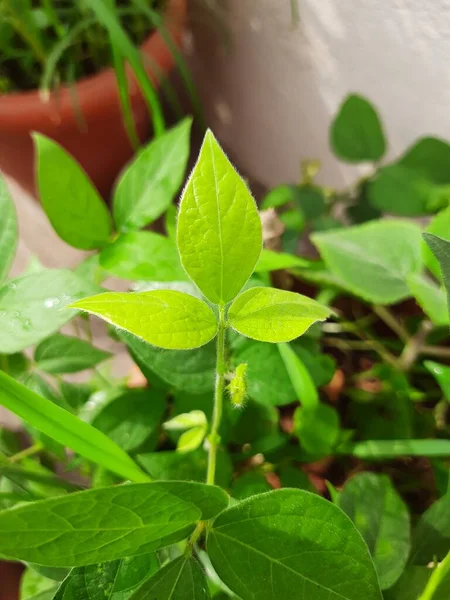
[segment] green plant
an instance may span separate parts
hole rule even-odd
[[[277,598],[424,599],[444,600],[448,594],[449,511],[448,470],[448,413],[449,367],[445,364],[448,315],[444,289],[437,277],[448,270],[448,241],[427,236],[438,263],[422,241],[419,227],[399,221],[375,222],[312,236],[323,255],[322,261],[261,249],[261,224],[253,198],[211,134],[207,134],[198,161],[184,189],[177,220],[170,203],[182,181],[188,154],[189,124],[186,120],[141,151],[121,176],[114,192],[111,216],[78,165],[57,144],[36,135],[39,189],[44,208],[59,237],[76,247],[97,251],[72,272],[33,265],[30,272],[0,287],[0,403],[20,416],[32,442],[23,449],[11,432],[0,430],[0,555],[27,563],[22,600],[34,589],[56,599],[90,598],[101,589],[108,598]],[[144,387],[134,389],[100,363],[110,357],[92,344],[90,321],[101,316],[111,336],[124,344],[145,377]],[[0,272],[6,280],[17,237],[15,214],[5,185],[1,185]],[[410,280],[437,290],[439,318],[434,326],[418,309],[410,316],[394,312],[402,299],[410,297]],[[270,287],[270,272],[282,268],[295,277],[291,282],[315,281],[316,301],[292,291]],[[119,293],[102,289],[107,273],[132,281],[133,292]],[[165,214],[166,235],[140,229]],[[69,374],[91,368],[92,376],[82,384],[70,381]],[[76,337],[57,332],[69,320],[76,329]],[[441,225],[448,209],[435,216]]]

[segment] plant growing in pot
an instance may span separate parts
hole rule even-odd
[[[183,67],[177,48],[181,40],[186,12],[186,0],[125,1],[85,0],[76,3],[48,1],[18,3],[8,0],[1,2],[0,121],[0,170],[16,179],[28,191],[34,192],[32,131],[39,131],[62,144],[83,166],[102,195],[106,197],[119,170],[149,133],[150,117],[156,137],[164,131],[164,119],[155,88],[176,61]],[[183,69],[184,77],[190,75]]]
[[[403,415],[375,415],[369,400],[359,405],[362,419],[353,419],[346,404],[332,403],[325,386],[337,371],[334,358],[322,353],[322,330],[329,324],[338,340],[347,341],[347,331],[330,319],[334,311],[326,304],[290,291],[271,287],[268,274],[288,257],[261,249],[261,223],[253,198],[209,131],[182,196],[177,223],[170,208],[166,219],[167,237],[138,229],[148,222],[154,197],[162,198],[170,174],[180,169],[178,152],[183,143],[165,138],[167,147],[149,149],[145,160],[136,159],[117,185],[112,218],[91,195],[88,205],[81,202],[91,192],[77,165],[55,143],[37,135],[39,184],[48,216],[63,239],[99,251],[73,272],[41,269],[6,283],[0,290],[0,341],[1,345],[0,402],[21,417],[35,442],[24,450],[4,431],[0,472],[0,555],[27,563],[22,598],[33,588],[56,600],[87,599],[100,592],[109,599],[158,600],[224,599],[301,600],[399,600],[403,597],[444,600],[448,591],[448,459],[450,454],[438,385],[430,375],[425,381],[439,396],[428,408],[442,417],[424,427],[418,422],[404,437],[395,440],[392,427],[403,428]],[[79,329],[87,332],[89,319],[101,317],[112,333],[125,344],[149,384],[144,389],[130,390],[99,366],[107,358],[87,338],[57,334],[62,324],[77,319]],[[418,487],[411,471],[411,460],[403,462],[401,478],[392,459],[417,454],[434,458],[442,480],[427,495],[428,511],[408,501],[408,490]],[[14,209],[2,188],[2,209],[7,218],[0,229],[1,272],[5,279],[15,240]],[[338,470],[327,472],[329,501],[316,493],[305,471],[310,462],[330,456]],[[118,293],[102,290],[99,263],[110,272],[136,282],[134,292]],[[414,380],[398,368],[386,377],[393,402],[404,401]],[[432,240],[448,285],[448,242]],[[87,384],[69,382],[66,374],[88,368],[99,370]],[[406,226],[407,248],[420,245],[420,234]],[[390,269],[373,271],[381,290]],[[187,142],[187,123],[165,136],[183,133]],[[414,377],[424,378],[418,357]],[[80,189],[80,199],[73,203],[68,195]],[[54,473],[62,464],[67,477]],[[427,339],[426,350],[437,346]],[[420,401],[407,408],[415,412]]]

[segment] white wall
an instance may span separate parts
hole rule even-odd
[[[373,101],[382,115],[389,138],[391,155],[399,154],[417,135],[432,134],[450,139],[450,0],[298,0],[300,22],[293,27],[289,0],[227,0],[224,11],[215,10],[215,20],[221,22],[229,39],[229,51],[224,51],[210,13],[204,8],[214,0],[196,0],[204,6],[192,8],[193,60],[194,75],[206,108],[209,123],[243,169],[267,186],[298,180],[300,159],[315,157],[323,161],[322,182],[337,185],[350,178],[350,171],[332,158],[328,146],[328,125],[342,98],[351,91],[359,92]]]

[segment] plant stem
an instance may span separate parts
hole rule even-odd
[[[435,596],[435,592],[437,592],[440,585],[443,581],[450,573],[450,551],[444,559],[434,570],[424,590],[419,599],[420,600],[432,600]]]
[[[215,387],[214,404],[211,431],[208,438],[209,442],[207,477],[206,483],[212,485],[215,483],[215,476],[217,449],[220,442],[219,429],[222,417],[223,401],[223,395],[225,371],[225,331],[226,327],[225,318],[225,306],[219,305],[219,318],[217,338],[216,382]]]
[[[417,358],[421,353],[428,334],[433,328],[432,322],[425,320],[421,323],[417,333],[407,342],[399,359],[400,368],[404,371],[408,371],[413,365]]]
[[[373,308],[374,311],[377,315],[392,331],[396,333],[401,340],[406,343],[410,340],[410,336],[406,329],[399,321],[396,316],[391,313],[385,306],[378,305],[374,305]]]
[[[15,454],[7,459],[11,462],[15,463],[19,462],[25,458],[32,456],[38,453],[43,450],[43,445],[41,442],[37,442],[37,443]]]

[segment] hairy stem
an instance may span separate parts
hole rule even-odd
[[[207,484],[213,485],[215,481],[216,459],[218,446],[220,442],[219,429],[222,417],[225,370],[225,331],[226,327],[225,320],[225,306],[219,305],[219,319],[217,339],[217,349],[216,376],[213,413],[211,429],[209,437],[209,446],[207,476]]]

